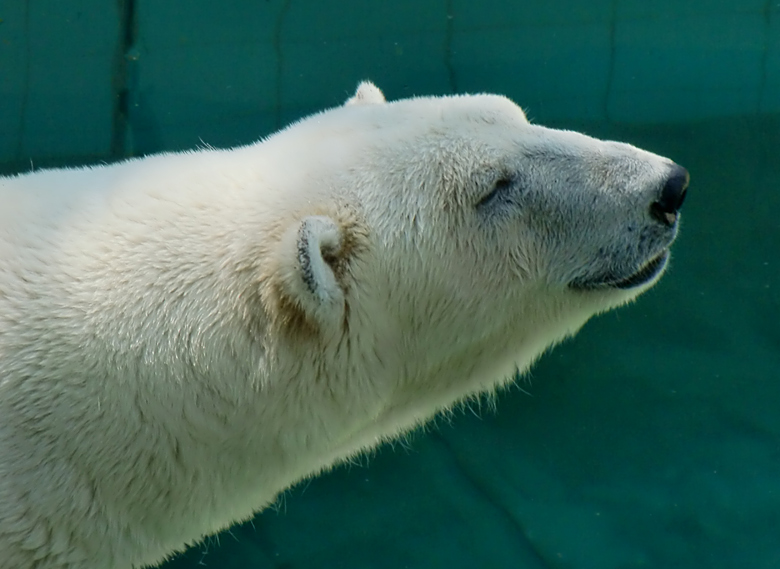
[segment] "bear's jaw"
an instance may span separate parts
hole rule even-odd
[[[612,272],[608,272],[591,278],[573,280],[568,285],[570,289],[581,291],[601,290],[610,288],[624,290],[636,288],[650,283],[658,279],[666,268],[670,255],[668,247],[663,250],[644,263],[635,271],[627,275],[619,275]]]

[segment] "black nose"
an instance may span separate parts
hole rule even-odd
[[[685,168],[675,164],[672,169],[663,187],[657,200],[651,204],[650,211],[651,215],[660,222],[666,225],[672,225],[676,222],[679,209],[682,205],[686,195],[689,181],[689,174]]]

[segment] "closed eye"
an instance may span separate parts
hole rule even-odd
[[[498,179],[493,185],[490,191],[486,194],[477,202],[476,207],[481,208],[486,206],[493,202],[498,197],[511,187],[514,183],[514,179],[508,176],[505,176]]]

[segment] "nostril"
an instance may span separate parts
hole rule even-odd
[[[663,212],[676,213],[680,208],[684,200],[689,181],[689,175],[686,169],[679,166],[675,165],[669,177],[663,187],[661,191],[660,199],[656,202]]]
[[[650,212],[652,216],[662,223],[667,225],[671,225],[676,221],[678,212],[686,197],[689,180],[689,174],[686,169],[675,164],[660,193],[659,199],[651,204]]]

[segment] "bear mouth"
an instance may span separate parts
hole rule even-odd
[[[656,278],[665,268],[669,258],[669,251],[666,249],[645,263],[636,271],[627,276],[619,275],[612,273],[603,274],[595,278],[591,278],[584,280],[578,279],[571,282],[568,287],[578,290],[590,290],[608,288],[612,288],[624,290],[634,288],[645,284]]]

